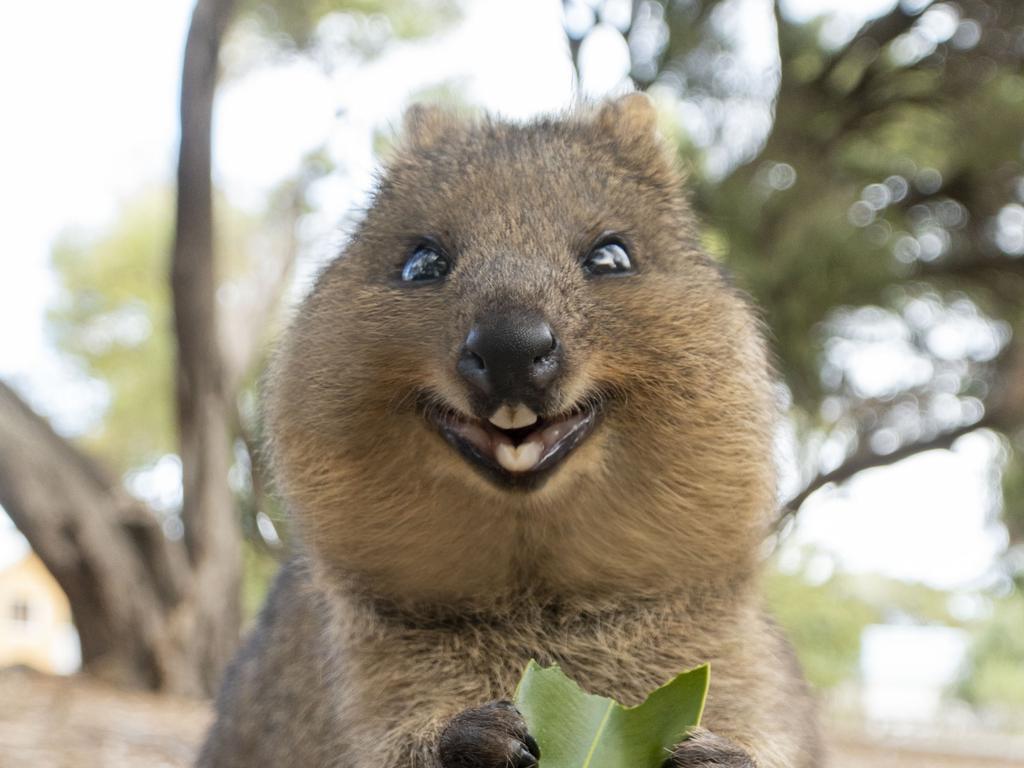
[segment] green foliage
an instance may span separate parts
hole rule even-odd
[[[770,608],[792,644],[810,683],[817,689],[828,689],[856,676],[860,653],[861,633],[865,627],[882,619],[880,612],[861,598],[855,595],[835,578],[820,584],[811,584],[800,575],[773,570],[765,580],[765,593]]]
[[[174,432],[171,315],[168,290],[168,258],[171,234],[170,197],[165,191],[151,191],[130,201],[112,230],[98,236],[65,234],[53,248],[53,265],[59,285],[58,296],[48,315],[48,327],[59,350],[74,359],[87,377],[103,382],[108,392],[108,406],[82,441],[109,465],[121,471],[149,463],[174,449]]]
[[[886,623],[900,623],[911,622],[917,624],[947,626],[962,626],[963,622],[951,614],[949,606],[951,596],[949,592],[929,587],[920,583],[903,581],[878,575],[860,574],[855,577],[839,577],[859,600],[873,607]]]
[[[772,567],[765,580],[764,589],[769,607],[793,645],[810,682],[818,689],[830,689],[857,676],[862,632],[869,624],[888,623],[909,623],[921,625],[966,626],[949,611],[950,593],[918,583],[903,581],[878,575],[836,573],[823,581],[810,580],[806,563],[795,574]]]
[[[249,536],[243,545],[242,602],[242,610],[243,622],[248,623],[254,620],[258,615],[268,591],[281,563],[275,554],[267,551],[266,548],[256,543],[254,538]]]
[[[1024,712],[1024,594],[1018,591],[995,602],[991,619],[982,624],[976,632],[969,654],[969,660],[957,692],[967,700],[976,705],[997,710]]]
[[[645,701],[634,707],[624,707],[611,699],[586,693],[556,666],[543,668],[531,660],[516,690],[515,703],[540,748],[542,764],[547,768],[660,768],[668,751],[684,739],[689,730],[699,724],[708,690],[709,669],[706,665],[679,675],[650,694]]]
[[[58,284],[58,294],[47,315],[47,327],[59,351],[76,362],[85,376],[105,386],[108,403],[82,440],[86,447],[119,473],[145,465],[176,449],[173,322],[169,288],[169,260],[173,206],[168,190],[149,190],[127,202],[109,231],[93,234],[67,232],[60,237],[52,250],[52,264]],[[248,267],[244,245],[256,228],[256,220],[217,201],[217,241],[222,277],[230,278]]]
[[[242,0],[239,16],[252,22],[258,35],[266,42],[283,52],[304,52],[321,54],[325,64],[330,65],[332,58],[349,55],[372,56],[380,53],[391,40],[423,37],[437,32],[456,18],[460,4],[455,0],[308,0],[291,3],[287,0]],[[326,19],[332,21],[327,30],[323,26]]]
[[[1012,439],[1007,441],[1005,447],[1006,453],[1001,475],[1003,502],[1003,516],[1009,535],[1011,546],[1024,546],[1024,430]],[[1020,577],[1024,577],[1024,563],[1020,567]]]

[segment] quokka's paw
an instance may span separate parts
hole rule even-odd
[[[702,729],[695,729],[690,737],[678,745],[663,765],[663,768],[757,768],[755,761],[747,752],[729,740]]]
[[[509,701],[495,701],[482,706],[465,710],[452,718],[443,729],[439,741],[439,757],[443,768],[534,768],[540,756],[539,746],[527,730],[519,711]]]

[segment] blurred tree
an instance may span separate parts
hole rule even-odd
[[[53,246],[52,260],[59,292],[47,315],[47,327],[59,352],[75,363],[86,377],[103,383],[107,391],[107,404],[77,441],[118,475],[137,470],[175,452],[176,431],[173,398],[173,343],[170,300],[166,284],[173,213],[172,196],[168,190],[152,189],[133,196],[118,213],[112,228],[97,235],[65,231]],[[279,262],[290,263],[296,249],[294,231],[295,220],[305,209],[304,199],[308,185],[327,169],[318,157],[311,156],[297,179],[285,183],[273,194],[265,212],[257,217],[232,208],[224,200],[217,200],[217,251],[222,272],[217,283],[221,302],[229,313],[254,301],[255,276],[273,264],[274,254],[289,254]],[[281,281],[282,264],[263,282]],[[256,325],[257,333],[272,330],[272,319]],[[230,339],[248,336],[232,328],[223,335]],[[259,341],[245,341],[242,347],[261,346]],[[232,314],[232,326],[240,321]]]
[[[48,314],[48,327],[60,353],[75,363],[85,376],[104,385],[108,401],[76,442],[116,474],[126,476],[137,496],[148,487],[147,475],[176,464],[173,376],[173,340],[166,282],[173,211],[171,194],[156,189],[133,197],[118,215],[111,230],[96,236],[66,231],[55,245],[51,256],[60,291]],[[266,211],[259,215],[245,214],[218,198],[216,208],[217,251],[222,272],[218,282],[218,304],[226,310],[224,323],[245,321],[248,306],[265,304],[258,296],[272,286],[276,293],[285,277],[280,272],[296,252],[295,221],[306,209],[306,189],[331,168],[318,152],[306,158],[300,172],[271,193]],[[243,531],[249,550],[243,561],[243,593],[259,593],[274,562],[261,563],[261,554],[275,554],[259,529],[259,516],[280,517],[275,504],[265,495],[266,473],[258,447],[260,426],[255,407],[257,363],[238,385],[236,397],[235,450],[232,468],[234,504],[240,509]],[[163,485],[141,499],[152,502],[169,532],[179,531],[181,523],[176,504],[164,498],[168,489]],[[262,335],[274,329],[273,315],[249,328],[227,328],[224,338],[262,349]],[[252,599],[245,603],[244,617],[253,616]]]
[[[838,580],[833,578],[818,584],[809,583],[804,575],[772,570],[768,575],[764,588],[769,606],[794,648],[810,684],[817,689],[830,689],[856,675],[860,659],[861,633],[869,624],[880,622],[882,615],[878,608],[856,595]]]
[[[403,39],[423,37],[437,32],[458,18],[459,0],[306,0],[299,2],[284,0],[238,0],[243,32],[256,37],[256,43],[247,46],[255,61],[269,57],[299,54],[311,56],[328,69],[349,56],[367,57],[378,55],[396,38]]]
[[[856,30],[790,20],[782,3],[709,0],[633,0],[628,24],[619,24],[632,56],[631,79],[658,99],[693,173],[694,203],[707,226],[707,248],[728,263],[765,310],[779,365],[789,390],[802,453],[803,485],[782,508],[783,522],[816,490],[844,482],[856,473],[927,450],[950,447],[960,435],[986,427],[1019,442],[1024,423],[1024,53],[1024,5],[1014,0],[904,1]],[[565,0],[569,46],[575,60],[593,26],[619,13],[614,0]],[[778,46],[774,67],[751,61],[744,43],[755,29]],[[1024,452],[1008,451],[1006,478],[1020,477]],[[1006,494],[1004,516],[1021,518],[1020,501]],[[1022,546],[1020,524],[1011,527],[1011,548]],[[881,373],[870,379],[858,373],[868,367]],[[580,23],[581,9],[588,9],[590,26]],[[873,366],[854,366],[871,357]]]
[[[836,573],[829,564],[826,578],[815,578],[812,564],[821,554],[809,549],[801,551],[801,562],[795,570],[773,567],[766,575],[764,590],[769,607],[795,649],[810,683],[817,689],[829,689],[857,676],[861,659],[861,634],[868,625],[886,623],[949,626],[964,626],[949,611],[950,594],[919,583],[902,581],[878,575]]]
[[[1013,725],[1019,728],[1022,724],[1021,715],[1024,711],[1024,614],[1024,600],[1018,592],[995,602],[992,618],[980,626],[970,652],[968,663],[963,671],[957,693],[968,701],[998,717],[1013,717],[1010,713],[1017,712],[1017,718]]]
[[[79,443],[118,474],[148,464],[173,451],[175,437],[169,297],[165,286],[170,241],[171,197],[162,191],[152,191],[135,198],[119,216],[115,229],[97,238],[64,233],[54,246],[51,260],[60,284],[58,298],[48,313],[48,327],[59,350],[76,362],[85,375],[106,383],[108,405]]]
[[[328,63],[332,55],[377,53],[390,38],[427,32],[453,15],[456,3],[421,0],[322,0],[299,3],[270,0],[197,0],[186,43],[181,86],[181,127],[174,217],[169,228],[159,228],[159,205],[138,205],[121,227],[89,248],[98,270],[90,274],[80,246],[66,241],[57,248],[56,261],[69,288],[81,292],[54,312],[60,342],[84,359],[90,372],[108,382],[112,406],[101,427],[125,431],[123,437],[95,434],[92,442],[118,470],[164,451],[174,423],[184,489],[176,526],[166,527],[167,517],[130,496],[108,468],[61,436],[0,382],[0,501],[67,593],[81,641],[84,668],[120,683],[194,694],[212,693],[237,642],[240,619],[241,534],[229,476],[235,447],[255,444],[244,428],[238,395],[263,351],[262,341],[295,255],[294,239],[257,250],[261,258],[232,286],[224,254],[216,247],[211,152],[212,115],[223,41],[231,24],[265,42],[262,51],[306,52]],[[278,210],[295,220],[309,179],[303,174]],[[149,364],[133,382],[123,375],[124,355],[136,351]],[[372,46],[355,47],[356,33],[360,26],[376,31]],[[170,295],[156,290],[155,270],[170,270]],[[176,409],[166,404],[170,375],[174,375]],[[161,267],[162,237],[170,243],[170,261]],[[173,337],[151,332],[172,319]],[[260,485],[254,472],[249,490],[258,495]],[[248,450],[246,462],[255,469],[257,453]],[[220,311],[226,294],[230,312]]]

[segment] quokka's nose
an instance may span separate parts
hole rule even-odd
[[[502,314],[487,315],[477,321],[470,330],[463,345],[457,367],[460,374],[471,386],[495,401],[512,403],[533,401],[555,380],[561,369],[561,349],[553,330],[543,318],[535,314]]]

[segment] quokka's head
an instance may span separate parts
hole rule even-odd
[[[381,179],[372,204],[343,254],[326,269],[298,315],[276,364],[268,407],[277,475],[308,544],[323,561],[384,591],[462,597],[516,582],[544,582],[554,590],[659,589],[688,571],[748,561],[772,499],[770,382],[757,324],[747,306],[697,246],[695,228],[671,153],[656,133],[654,108],[646,96],[633,94],[580,114],[523,125],[465,120],[434,108],[414,107],[406,116],[404,138]]]

